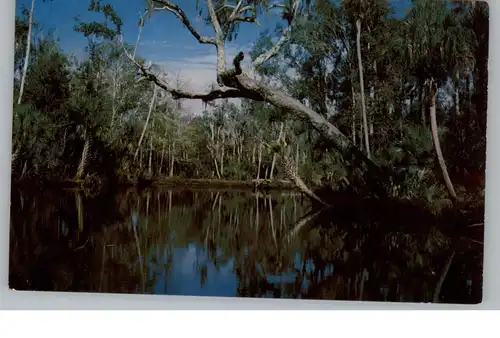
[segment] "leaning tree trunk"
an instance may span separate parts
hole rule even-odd
[[[148,171],[148,175],[151,176],[152,176],[152,161],[153,145],[152,141],[153,137],[151,135],[150,140],[149,154]]]
[[[31,9],[30,9],[28,29],[27,38],[27,43],[24,62],[22,75],[21,79],[20,90],[18,99],[17,104],[21,104],[22,100],[27,73],[29,62],[30,53],[31,45],[31,37],[32,33],[33,19],[35,0],[32,0]]]
[[[429,90],[430,98],[431,99],[430,106],[430,116],[431,128],[432,136],[438,161],[445,181],[446,186],[451,196],[454,200],[457,200],[457,196],[450,178],[448,172],[447,168],[442,152],[439,139],[437,123],[436,114],[436,101],[437,89],[434,87]]]
[[[324,137],[331,140],[335,149],[342,155],[347,165],[361,174],[356,177],[364,181],[359,183],[364,184],[370,192],[380,197],[386,197],[387,195],[384,184],[388,178],[386,173],[382,171],[380,167],[369,158],[358,148],[336,127],[332,124],[324,117],[305,105],[303,103],[279,90],[266,86],[251,78],[240,74],[236,68],[237,73],[235,77],[229,74],[223,76],[226,86],[236,87],[239,92],[238,97],[246,98],[261,102],[264,101],[284,110],[297,117],[305,120]]]
[[[85,142],[80,162],[77,170],[76,179],[78,180],[82,178],[85,173],[85,170],[89,161],[91,152],[91,138],[90,134],[87,130],[85,133]]]
[[[280,156],[280,161],[285,173],[285,176],[294,183],[299,190],[311,199],[315,200],[325,206],[330,206],[320,198],[311,190],[307,186],[300,177],[294,166],[288,158],[284,153],[284,150],[280,153],[274,153]]]
[[[233,61],[234,68],[226,71],[222,71],[220,78],[226,88],[220,91],[216,90],[208,94],[201,96],[183,93],[174,93],[176,97],[201,98],[207,101],[222,97],[233,97],[250,99],[254,101],[265,102],[282,109],[288,113],[306,121],[324,137],[330,140],[333,146],[343,157],[346,165],[360,174],[355,176],[364,182],[358,182],[365,186],[370,193],[382,198],[387,197],[387,193],[385,185],[388,179],[388,174],[361,151],[336,127],[323,116],[296,99],[279,90],[267,86],[247,76],[243,75],[240,63],[243,53],[239,53]],[[153,78],[154,83],[169,92],[174,92],[170,87],[141,67],[142,72]]]
[[[153,90],[153,95],[151,100],[148,114],[143,129],[142,133],[140,137],[139,141],[134,157],[134,163],[139,153],[144,136],[146,132],[147,128],[151,115],[154,105],[157,92],[157,87],[154,83],[153,85],[154,89]]]
[[[363,70],[361,51],[360,39],[361,33],[361,22],[359,19],[356,21],[357,33],[357,37],[356,41],[357,45],[357,52],[359,73],[360,85],[361,102],[362,108],[362,113],[363,123],[364,135],[366,151],[368,159],[370,159],[371,155],[369,141],[369,133],[368,128],[366,108],[364,87]]]
[[[212,1],[207,1],[206,3],[212,25],[216,33],[214,38],[202,37],[192,28],[179,7],[172,4],[167,4],[164,9],[172,11],[201,43],[207,43],[215,45],[217,54],[217,83],[220,88],[211,91],[205,94],[184,92],[172,88],[134,60],[144,76],[168,92],[172,93],[175,99],[200,99],[206,102],[222,98],[243,98],[268,103],[282,109],[288,113],[305,120],[324,137],[331,140],[335,149],[342,155],[347,166],[361,173],[359,177],[363,182],[370,192],[381,197],[388,197],[384,184],[388,178],[384,170],[371,160],[371,155],[368,148],[368,156],[359,150],[338,128],[333,125],[323,116],[292,97],[279,90],[267,86],[249,77],[242,74],[241,62],[245,55],[241,51],[233,60],[234,68],[226,70],[226,62],[224,53],[225,41],[225,31],[220,24]],[[281,47],[289,39],[290,25],[277,43],[267,52],[261,55],[252,62],[252,66],[256,68],[275,56]],[[296,14],[299,10],[300,0],[294,0],[291,13]],[[368,132],[365,109],[365,135],[368,142]],[[233,15],[227,23],[237,20]],[[358,36],[361,24],[358,20]],[[361,54],[360,47],[358,42],[358,54]]]

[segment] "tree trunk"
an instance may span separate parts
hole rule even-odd
[[[455,103],[455,109],[453,118],[452,119],[454,124],[456,118],[460,115],[460,101],[459,90],[460,78],[458,73],[457,76],[455,87],[455,95],[454,99]]]
[[[258,148],[258,163],[257,176],[257,180],[260,179],[260,175],[262,159],[262,143],[259,143]]]
[[[297,142],[296,147],[296,172],[299,172],[299,163],[300,159],[299,152],[299,142]]]
[[[91,144],[91,138],[90,134],[87,130],[85,133],[85,142],[80,162],[77,170],[76,179],[78,180],[82,178],[85,173],[85,170],[89,160],[91,151],[90,152]]]
[[[84,214],[83,199],[81,193],[77,191],[76,193],[75,191],[75,201],[77,212],[78,228],[79,232],[82,232],[84,228],[84,218],[85,212]]]
[[[143,16],[141,16],[139,24],[139,29],[138,34],[134,48],[132,56],[135,60],[135,56],[137,52],[138,47],[142,33],[143,25],[144,25],[144,21],[142,17]]]
[[[175,154],[175,142],[173,142],[171,147],[170,158],[170,168],[169,177],[173,177],[174,173]]]
[[[35,4],[35,0],[32,0],[31,9],[30,9],[28,29],[27,38],[27,43],[24,62],[22,75],[21,78],[20,90],[18,99],[17,104],[21,104],[22,100],[27,73],[29,62],[30,53],[31,47],[31,39],[33,22],[34,8]]]
[[[294,183],[298,189],[307,196],[312,199],[317,201],[325,206],[329,205],[322,200],[315,194],[311,191],[303,181],[295,170],[294,166],[284,153],[278,154],[281,158],[282,166],[284,170],[286,177]]]
[[[147,128],[150,118],[154,105],[156,97],[158,87],[154,84],[153,85],[153,93],[152,98],[150,104],[149,111],[141,135],[134,157],[134,163],[138,155],[144,136],[146,132]]]
[[[277,154],[275,153],[274,153],[271,167],[270,176],[269,178],[272,180],[273,178],[273,174],[276,163],[276,158]],[[281,122],[279,135],[277,141],[280,142],[282,137],[284,125],[284,122]]]
[[[162,173],[162,169],[164,160],[165,146],[166,145],[163,145],[161,155],[159,170],[159,171],[160,176]]]
[[[454,199],[452,200],[457,200],[457,196],[450,178],[447,169],[446,164],[442,152],[439,139],[437,123],[436,114],[436,95],[437,89],[433,87],[430,91],[430,97],[431,101],[430,108],[430,115],[432,136],[433,140],[438,161],[445,181],[445,183],[450,195]]]
[[[219,169],[217,158],[214,155],[213,159],[215,166],[216,172],[216,176],[217,174],[218,179],[221,179],[221,175]]]
[[[27,162],[25,159],[21,174],[21,178],[24,178],[26,174],[27,170]]]
[[[360,41],[361,31],[361,22],[359,18],[356,22],[357,32],[357,37],[356,41],[357,47],[358,67],[359,69],[360,90],[362,110],[363,126],[364,132],[365,146],[368,159],[371,159],[371,156],[369,140],[369,135],[366,109],[364,88],[363,69],[361,51],[361,45]]]
[[[218,145],[216,142],[216,131],[214,122],[213,122],[209,125],[211,133],[210,136],[211,140],[211,144],[208,147],[209,150],[212,158],[214,162],[217,178],[221,179],[221,176],[219,171],[218,160]]]
[[[148,171],[148,175],[151,176],[152,176],[152,159],[153,145],[152,141],[153,137],[151,135],[150,139],[149,156]]]
[[[359,178],[364,180],[364,184],[369,185],[368,190],[380,197],[387,196],[383,184],[388,178],[381,170],[379,166],[370,159],[358,148],[337,128],[333,125],[324,117],[294,98],[289,96],[281,91],[264,85],[255,80],[244,75],[237,75],[234,77],[226,76],[225,80],[227,84],[237,88],[239,91],[237,97],[245,98],[261,102],[263,101],[271,104],[286,111],[300,119],[307,121],[310,125],[324,137],[328,139],[332,142],[333,146],[343,157],[347,165],[361,173]]]
[[[426,91],[425,86],[422,86],[421,89],[421,121],[423,126],[425,127],[426,125],[426,101],[425,99],[426,95]]]
[[[351,86],[352,94],[352,141],[353,145],[356,145],[356,105],[354,88],[355,87]]]
[[[222,139],[221,146],[220,163],[220,169],[219,167],[221,178],[224,176],[224,166],[225,148],[224,143],[225,141],[223,137]]]
[[[375,91],[376,78],[371,88],[372,112],[370,122],[370,136],[372,136],[373,138],[374,132],[374,114],[376,107],[376,95]],[[376,59],[373,64],[373,69],[375,74],[377,74],[377,66]]]
[[[112,101],[112,113],[110,125],[112,128],[116,112],[116,104],[117,86],[117,81],[116,76],[117,78],[116,71],[115,74],[113,76],[113,82]]]
[[[359,141],[360,139],[359,147],[362,152],[365,151],[365,145],[363,141],[364,140],[363,123],[363,119],[361,118],[359,126],[358,137]]]

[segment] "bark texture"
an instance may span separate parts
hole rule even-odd
[[[430,115],[431,129],[433,141],[435,148],[436,154],[443,176],[445,183],[449,193],[453,200],[457,200],[457,195],[454,188],[448,173],[447,167],[443,156],[442,151],[440,144],[438,132],[437,120],[436,115],[436,98],[437,90],[435,84],[431,83],[429,91],[430,95]]]

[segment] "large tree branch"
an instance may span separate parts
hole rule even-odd
[[[252,65],[254,69],[256,69],[269,60],[277,55],[285,43],[289,40],[291,36],[291,32],[293,24],[293,20],[283,31],[282,35],[275,45],[270,49],[266,52],[260,55],[253,61]],[[291,17],[295,20],[298,10],[300,4],[300,0],[294,0],[293,5],[292,3],[292,8],[290,8],[291,13]],[[283,5],[273,5],[268,8],[278,7],[283,8],[287,8]]]
[[[327,139],[332,141],[334,147],[341,153],[348,164],[354,168],[360,169],[363,172],[369,172],[371,176],[365,182],[371,192],[380,197],[385,197],[386,193],[383,186],[385,177],[379,166],[372,161],[361,151],[354,145],[350,141],[339,129],[332,124],[324,117],[294,98],[287,95],[283,91],[268,87],[251,78],[242,74],[240,65],[239,64],[243,58],[241,51],[233,61],[235,68],[224,73],[222,77],[226,86],[239,89],[242,97],[267,102],[277,107],[289,112],[297,117],[306,121],[315,129]]]
[[[254,69],[258,68],[269,60],[277,55],[285,43],[290,39],[291,31],[291,26],[288,26],[283,32],[282,36],[280,38],[276,44],[270,49],[266,52],[260,55],[253,61],[252,65]]]
[[[211,23],[215,31],[216,35],[216,40],[220,40],[223,36],[223,32],[221,28],[220,24],[215,11],[212,0],[206,0],[206,3]]]
[[[230,26],[235,22],[241,22],[258,23],[255,10],[255,6],[248,5],[243,7],[243,0],[239,0],[236,6],[234,7],[232,12],[224,26],[223,30],[224,38],[226,38],[229,31]],[[246,11],[254,9],[254,12],[252,16],[245,16],[244,14]]]
[[[216,14],[212,1],[213,0],[206,0],[206,3],[211,23],[214,29],[216,34],[215,43],[217,55],[216,66],[217,64],[217,81],[218,85],[222,87],[223,85],[222,75],[225,71],[225,66],[226,68],[225,61],[226,63],[225,54],[225,37]]]
[[[138,68],[141,76],[146,79],[153,82],[158,86],[171,94],[174,99],[200,99],[206,102],[221,98],[245,98],[257,101],[263,101],[289,112],[299,118],[305,120],[315,129],[326,138],[330,140],[335,148],[343,155],[344,160],[351,168],[356,169],[367,175],[365,183],[370,192],[381,198],[387,196],[384,187],[386,177],[383,171],[361,151],[337,128],[324,117],[294,98],[287,95],[281,91],[266,86],[251,78],[242,74],[240,63],[244,57],[242,51],[235,57],[233,63],[234,69],[218,73],[221,83],[220,87],[206,93],[196,93],[170,88],[166,82],[160,79],[142,64],[136,61],[124,48],[125,53]]]
[[[155,11],[161,11],[166,10],[174,14],[177,18],[181,20],[184,25],[199,42],[203,44],[211,44],[215,45],[217,40],[212,37],[201,36],[197,31],[192,25],[184,12],[178,5],[167,0],[151,0],[155,3],[163,5],[163,7],[154,8]]]
[[[200,99],[205,102],[207,102],[222,98],[235,98],[244,97],[244,95],[238,88],[222,87],[216,88],[208,92],[192,92],[170,87],[167,82],[161,79],[157,75],[150,71],[149,67],[147,67],[133,58],[124,47],[124,54],[135,64],[138,69],[138,72],[141,77],[140,80],[145,79],[154,83],[159,87],[171,94],[174,99]]]

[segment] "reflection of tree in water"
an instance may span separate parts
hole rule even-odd
[[[335,207],[312,216],[307,229],[302,223],[302,228],[291,228],[303,256],[302,263],[298,278],[288,283],[294,297],[326,299],[359,300],[423,301],[433,301],[478,302],[481,298],[482,245],[471,238],[459,238],[451,232],[457,232],[461,225],[456,222],[446,223],[449,219],[435,217],[425,210],[402,203],[397,205],[383,204],[376,200],[338,202]],[[466,283],[475,285],[475,293],[467,296]],[[313,271],[305,272],[307,259],[312,259]],[[296,292],[297,283],[307,281],[306,286],[300,292]],[[254,295],[263,295],[259,288],[262,284],[255,286]],[[451,255],[454,259],[451,269],[446,269]],[[444,283],[439,281],[447,276]],[[274,285],[284,291],[282,286]],[[455,293],[449,292],[454,287]]]
[[[102,264],[103,235],[115,224],[123,221],[124,215],[119,213],[115,199],[111,196],[101,196],[91,199],[85,198],[82,194],[69,191],[55,191],[45,190],[24,192],[13,188],[11,206],[10,263],[9,284],[11,288],[22,290],[46,290],[98,292],[100,285],[99,274]],[[133,281],[135,277],[116,263],[110,262],[107,268],[114,278]],[[124,289],[123,292],[136,291],[131,289]]]
[[[111,196],[104,196],[92,199],[70,192],[27,197],[18,191],[12,200],[11,271],[11,286],[18,289],[153,293],[153,284],[175,274],[175,249],[196,245],[196,277],[202,287],[224,268],[231,267],[238,284],[234,296],[264,297],[406,301],[434,301],[437,284],[443,284],[438,292],[442,301],[471,302],[480,300],[482,263],[480,239],[464,233],[470,223],[452,215],[437,217],[423,208],[403,203],[345,199],[329,209],[306,214],[309,208],[298,196],[282,194],[267,195],[233,191],[141,191],[130,190]],[[453,252],[453,259],[443,283],[438,282]],[[68,234],[61,237],[59,224],[67,224]],[[467,284],[472,284],[472,294],[468,295]]]

